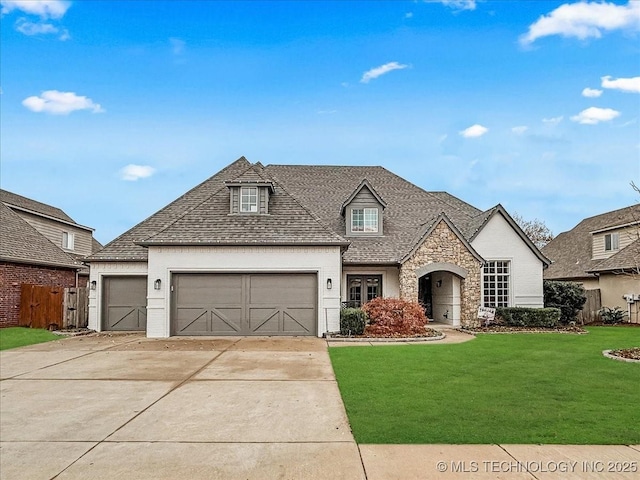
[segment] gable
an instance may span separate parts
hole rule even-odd
[[[80,266],[73,259],[50,241],[16,213],[0,202],[0,222],[3,226],[0,230],[0,259],[11,262],[40,265],[60,266],[79,270]]]
[[[497,213],[489,218],[482,228],[471,242],[472,246],[486,259],[509,259],[516,258],[521,262],[529,263],[540,266],[541,260],[534,252],[531,247],[513,227],[510,223],[501,213]]]

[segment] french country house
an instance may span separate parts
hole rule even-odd
[[[524,234],[500,204],[484,212],[447,193],[426,191],[381,167],[268,165],[252,164],[242,157],[87,258],[91,271],[89,327],[98,330],[144,330],[150,338],[181,335],[321,335],[339,330],[340,306],[357,306],[378,296],[399,297],[423,303],[429,318],[455,325],[474,325],[479,306],[543,306],[542,278],[549,261]]]
[[[640,204],[625,208],[586,218],[569,231],[561,233],[544,247],[543,251],[553,262],[545,272],[544,279],[571,281],[579,283],[587,290],[598,291],[601,306],[612,308],[618,307],[627,313],[627,321],[640,324]]]
[[[79,260],[102,248],[102,245],[93,238],[93,229],[79,224],[60,209],[5,190],[0,190],[0,222],[2,226],[0,230],[0,326],[18,326],[21,289],[21,284],[30,284],[57,287],[86,287],[89,276],[89,269]]]

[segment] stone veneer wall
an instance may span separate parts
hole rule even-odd
[[[416,269],[432,263],[450,263],[462,267],[468,272],[466,279],[461,279],[460,293],[461,301],[461,326],[478,326],[477,312],[481,299],[481,262],[475,258],[458,237],[442,219],[432,232],[423,242],[413,255],[400,267],[400,298],[412,301],[418,301],[418,279],[416,273]]]

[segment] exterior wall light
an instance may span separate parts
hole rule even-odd
[[[90,282],[90,290],[96,290],[97,286],[97,282],[98,281],[94,280]]]
[[[330,290],[332,289],[332,279],[330,278],[328,278],[326,283],[326,287],[329,291]]]
[[[156,290],[160,290],[161,288],[161,279],[156,279],[154,282],[154,289]]]

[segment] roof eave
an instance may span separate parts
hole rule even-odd
[[[232,242],[228,241],[214,242],[178,242],[142,241],[135,244],[146,247],[163,246],[187,246],[191,247],[196,246],[200,247],[211,246],[337,246],[349,246],[352,242],[344,241],[330,241],[314,242],[310,241],[304,242],[267,242],[263,241],[247,242]]]
[[[43,260],[37,260],[25,258],[12,257],[0,256],[0,262],[23,264],[27,265],[44,266],[60,268],[65,268],[69,269],[78,270],[82,269],[82,265],[76,264],[69,264],[61,262],[51,262]]]

